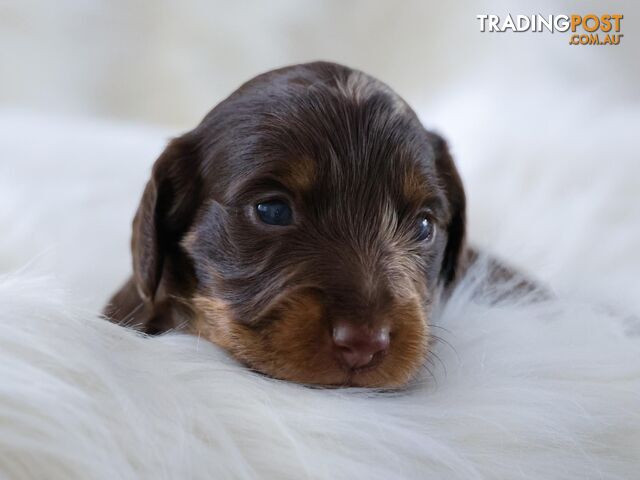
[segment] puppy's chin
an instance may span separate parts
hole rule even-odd
[[[250,368],[272,377],[304,384],[334,387],[348,387],[398,388],[407,384],[421,367],[428,349],[428,329],[425,315],[418,299],[406,301],[393,309],[390,336],[390,345],[387,351],[368,366],[354,370],[345,368],[336,356],[331,334],[331,323],[325,316],[321,300],[312,292],[298,292],[280,301],[270,311],[269,320],[254,324],[235,321],[229,307],[219,299],[197,295],[193,300],[195,318],[191,326],[191,332],[205,338],[222,347]]]

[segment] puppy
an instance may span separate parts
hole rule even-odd
[[[421,367],[430,347],[429,318],[435,303],[457,279],[472,256],[465,247],[465,191],[444,139],[424,128],[411,108],[385,84],[359,71],[332,63],[318,62],[274,70],[251,79],[213,109],[195,129],[173,140],[156,162],[133,222],[133,275],[106,305],[105,317],[154,335],[171,329],[184,330],[214,342],[249,367],[274,377],[302,383],[338,386],[393,387],[404,386]]]

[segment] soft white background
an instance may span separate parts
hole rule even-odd
[[[0,273],[17,272],[0,278],[0,474],[13,478],[381,478],[593,478],[630,479],[640,471],[640,320],[640,157],[640,81],[638,3],[555,2],[301,1],[172,2],[168,1],[0,1]],[[439,359],[408,394],[395,397],[340,391],[317,391],[254,376],[205,343],[173,335],[147,340],[97,318],[97,310],[129,270],[129,224],[151,165],[169,137],[194,126],[211,107],[249,77],[273,67],[316,59],[339,61],[368,71],[391,85],[412,104],[427,125],[448,137],[469,193],[470,239],[548,283],[559,298],[541,306],[490,307],[468,300],[473,281],[462,286],[437,323],[446,342],[435,346]],[[610,47],[568,46],[568,34],[480,34],[476,13],[624,13],[622,46]],[[45,272],[49,281],[32,279]]]
[[[550,1],[484,1],[448,2],[424,0],[319,0],[230,1],[112,0],[1,0],[0,5],[0,105],[134,120],[190,128],[217,102],[254,74],[283,65],[319,59],[341,62],[377,75],[415,105],[427,105],[446,91],[456,91],[460,84],[473,86],[473,94],[510,111],[520,111],[523,116],[546,119],[564,105],[547,103],[547,94],[564,87],[587,97],[598,95],[610,103],[626,106],[639,100],[638,27],[638,2]],[[480,33],[476,14],[585,14],[624,13],[622,45],[614,47],[578,47],[568,45],[568,33]],[[538,98],[535,107],[523,111],[518,107],[522,99]],[[487,86],[501,80],[507,88],[498,93]]]

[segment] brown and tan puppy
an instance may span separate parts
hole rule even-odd
[[[253,78],[213,109],[195,129],[172,141],[155,164],[133,223],[133,276],[109,302],[104,314],[114,321],[154,334],[171,329],[184,329],[216,343],[251,368],[274,377],[310,384],[391,387],[405,385],[422,365],[430,345],[429,318],[434,302],[455,280],[465,259],[465,196],[462,184],[444,140],[425,129],[409,106],[387,86],[365,74],[339,65],[320,62],[278,69]]]

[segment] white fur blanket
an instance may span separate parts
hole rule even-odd
[[[0,403],[0,478],[123,479],[201,478],[452,479],[631,479],[640,476],[640,294],[640,206],[637,143],[638,110],[604,114],[572,128],[581,108],[542,123],[532,118],[527,132],[509,127],[524,120],[460,94],[432,107],[429,122],[439,125],[450,139],[469,191],[471,239],[541,277],[557,294],[556,300],[536,305],[491,305],[470,296],[482,272],[479,268],[462,283],[438,320],[435,332],[442,338],[422,377],[406,392],[393,394],[353,390],[310,389],[251,374],[208,343],[177,333],[149,339],[100,319],[97,311],[129,270],[128,227],[151,163],[166,141],[165,133],[141,127],[51,118],[7,112],[0,115]],[[465,119],[470,111],[483,112],[482,124]]]

